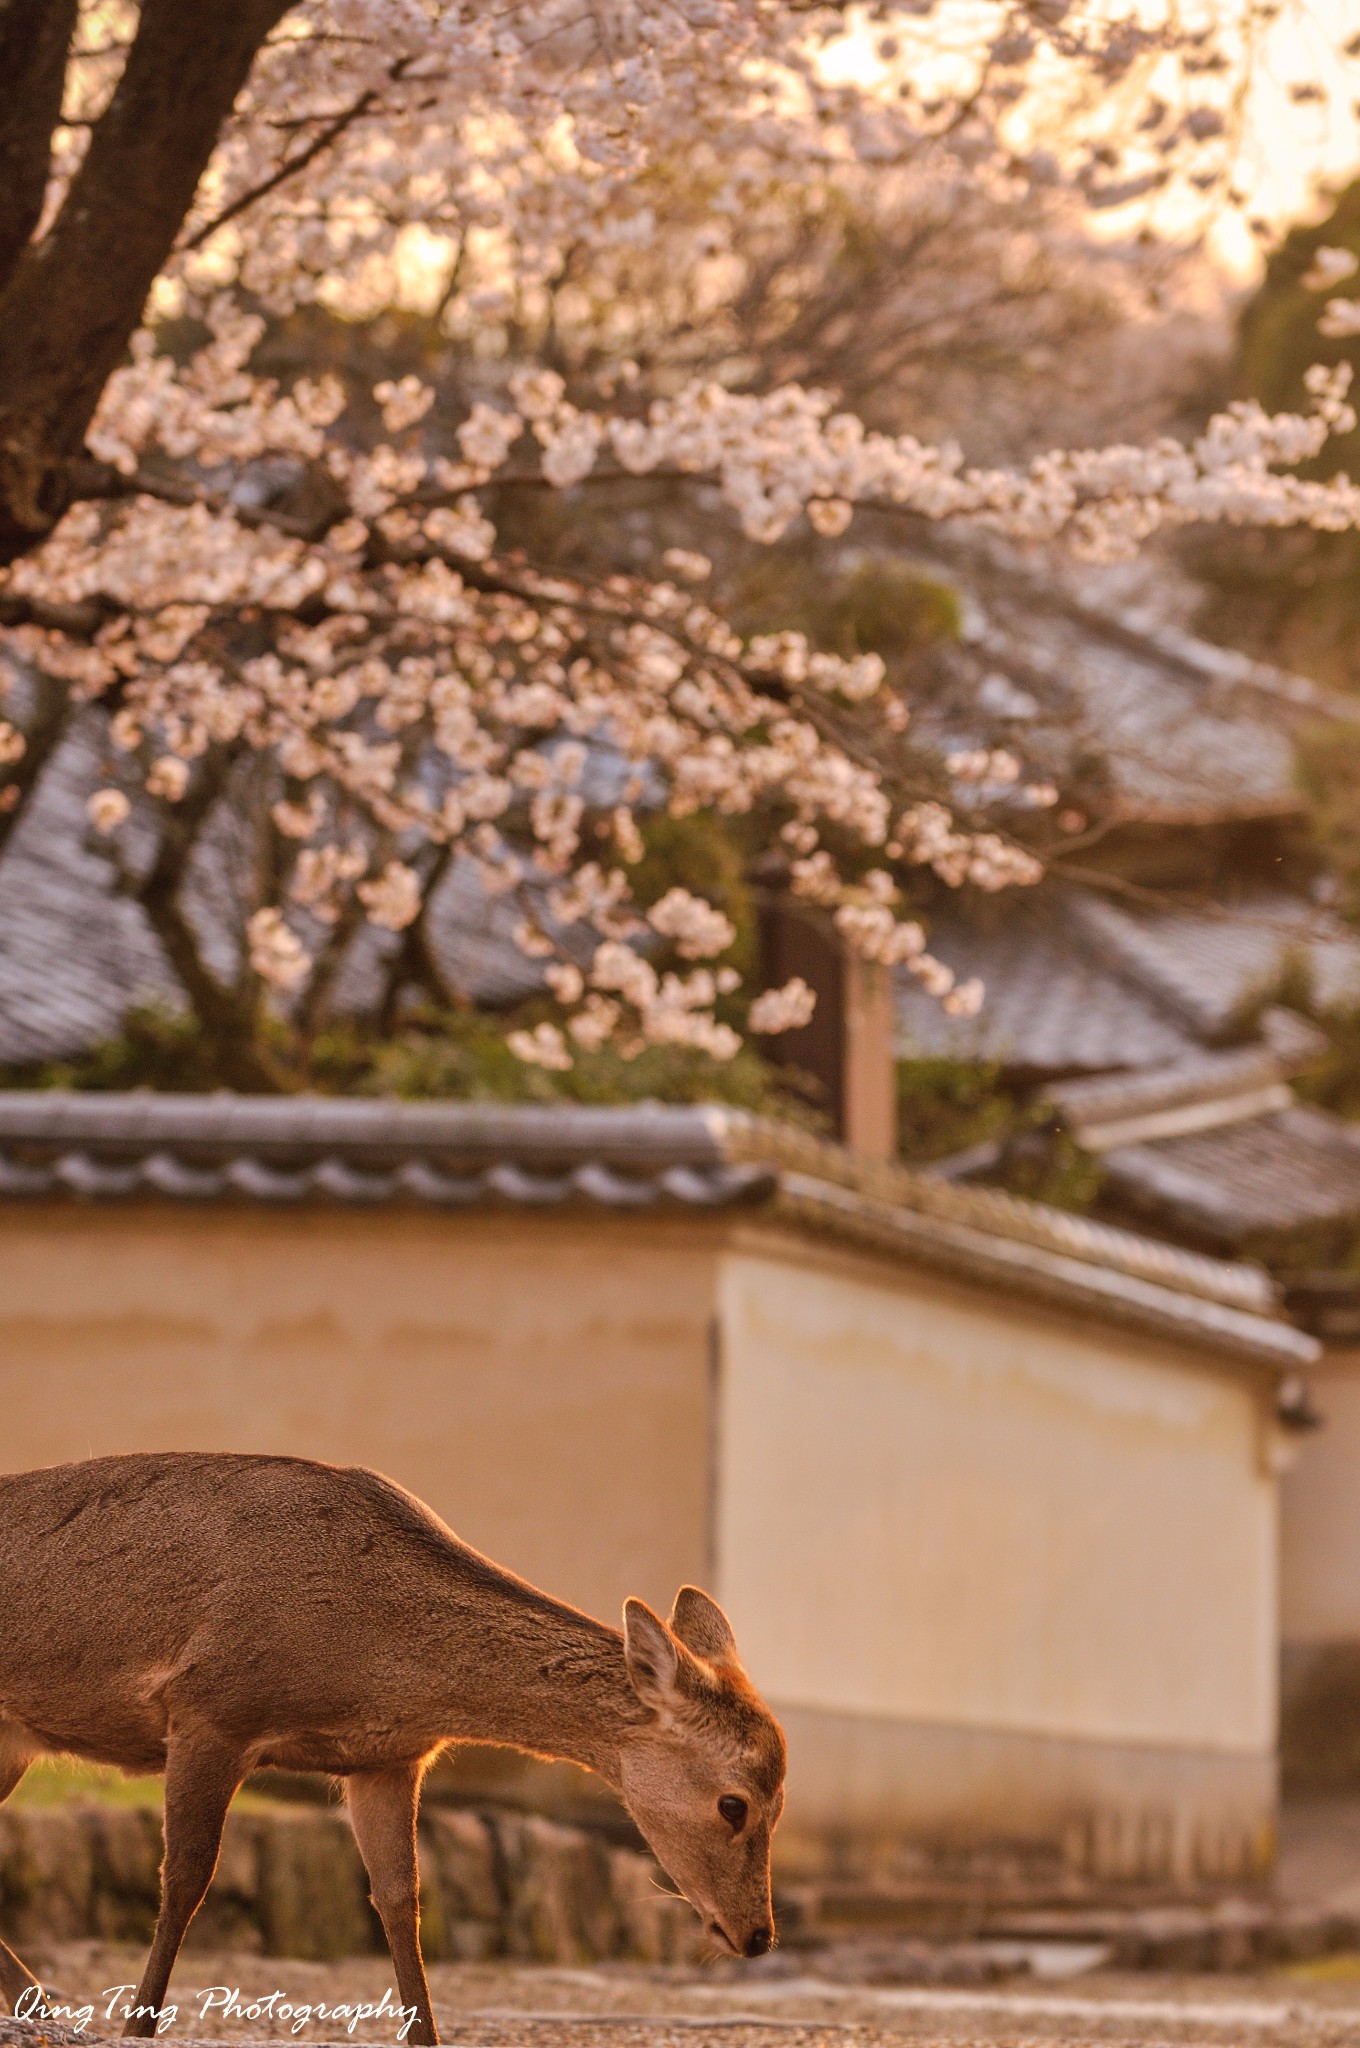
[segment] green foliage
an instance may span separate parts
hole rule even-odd
[[[161,1811],[165,1783],[160,1776],[126,1775],[114,1767],[91,1764],[69,1757],[46,1756],[35,1760],[7,1803],[13,1807],[42,1808],[72,1804],[109,1806]],[[280,1796],[312,1800],[327,1796],[314,1789],[326,1781],[294,1779],[281,1773],[255,1774],[232,1800],[235,1810],[260,1810],[276,1804]]]
[[[722,962],[734,966],[745,978],[756,973],[758,938],[755,902],[747,878],[749,864],[763,841],[754,818],[723,818],[707,812],[676,818],[657,811],[638,820],[644,847],[643,859],[627,868],[638,903],[649,907],[674,886],[684,887],[724,912],[735,926],[737,936]]]
[[[1204,535],[1189,546],[1190,567],[1216,592],[1201,623],[1207,634],[1323,680],[1360,688],[1360,534],[1231,531],[1224,535]],[[1319,292],[1302,283],[1319,247],[1344,247],[1360,255],[1360,185],[1348,187],[1324,221],[1291,231],[1269,262],[1263,282],[1242,313],[1233,381],[1239,394],[1259,400],[1268,410],[1297,409],[1305,400],[1303,377],[1310,364],[1350,361],[1360,373],[1360,337],[1330,338],[1319,335],[1316,324],[1330,296],[1352,297],[1360,288],[1360,276]],[[1340,470],[1360,476],[1359,430],[1329,441],[1316,462],[1302,472],[1328,478]]]
[[[846,657],[871,650],[889,661],[943,641],[958,638],[961,622],[958,597],[953,590],[905,564],[888,559],[867,559],[834,585],[814,623],[819,644]]]
[[[1352,917],[1360,913],[1360,718],[1353,722],[1332,721],[1307,727],[1297,735],[1296,758],[1300,779],[1307,802],[1309,830],[1312,842],[1326,870],[1337,878],[1342,890],[1341,908]]]
[[[1056,1207],[1079,1212],[1091,1210],[1100,1198],[1103,1176],[1098,1160],[1077,1147],[1067,1134],[1046,1129],[1047,1113],[1031,1094],[1007,1082],[999,1065],[940,1059],[918,1059],[898,1063],[898,1151],[907,1164],[924,1164],[976,1146],[999,1141],[1007,1147],[1000,1170],[1007,1190]]]
[[[1343,192],[1330,215],[1320,223],[1292,230],[1269,261],[1262,284],[1243,311],[1239,328],[1237,379],[1240,389],[1272,410],[1295,408],[1304,402],[1304,373],[1313,363],[1348,361],[1360,369],[1360,338],[1327,338],[1318,333],[1317,322],[1329,298],[1351,296],[1357,288],[1355,278],[1345,279],[1330,289],[1316,290],[1303,283],[1320,247],[1346,248],[1360,257],[1360,182]],[[1360,431],[1329,443],[1318,470],[1326,476],[1345,466],[1353,475],[1360,464]]]
[[[1293,1081],[1295,1092],[1302,1099],[1351,1121],[1360,1121],[1360,1012],[1335,1010],[1316,1020],[1327,1038],[1327,1048]]]
[[[1006,1184],[1008,1191],[1048,1206],[1085,1214],[1097,1206],[1104,1186],[1104,1171],[1098,1157],[1082,1150],[1066,1131],[1048,1132],[1016,1147],[1007,1161]]]
[[[900,1061],[897,1068],[898,1154],[909,1163],[926,1163],[986,1142],[1008,1137],[1020,1128],[1026,1117],[1018,1094],[1004,1083],[999,1066],[939,1058]]]
[[[303,1048],[274,1025],[275,1066],[290,1075],[298,1089],[324,1094],[471,1101],[612,1103],[656,1100],[672,1103],[715,1101],[812,1125],[818,1122],[795,1075],[771,1065],[749,1046],[727,1063],[686,1047],[650,1046],[630,1062],[611,1047],[579,1056],[572,1071],[556,1074],[519,1061],[506,1044],[507,1031],[550,1015],[549,1004],[539,1000],[502,1015],[424,1005],[410,1009],[398,1029],[384,1037],[348,1020],[334,1024]],[[131,1012],[122,1033],[75,1060],[0,1069],[0,1086],[102,1091],[141,1088],[169,1092],[203,1092],[226,1086],[204,1035],[191,1017],[151,1009]]]
[[[729,602],[734,623],[743,633],[783,629],[801,631],[820,648],[849,657],[866,651],[880,654],[889,667],[942,641],[958,638],[961,621],[957,593],[916,566],[889,558],[867,558],[846,571],[827,558],[825,550],[788,545],[747,561],[733,579]]]
[[[155,1777],[129,1777],[114,1768],[83,1763],[72,1758],[46,1757],[36,1760],[12,1795],[10,1803],[15,1806],[44,1807],[76,1802],[159,1809],[162,1803],[162,1781]]]
[[[70,1089],[105,1091],[140,1089],[169,1092],[205,1092],[222,1085],[210,1044],[194,1016],[158,1005],[131,1008],[119,1033],[70,1059],[0,1067],[0,1085],[11,1088]]]

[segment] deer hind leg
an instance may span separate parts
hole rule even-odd
[[[382,1921],[394,1965],[402,2004],[417,2014],[407,2040],[431,2048],[438,2040],[419,1940],[419,1887],[416,1827],[420,1780],[420,1767],[414,1766],[351,1775],[346,1782],[352,1827],[370,1880],[372,1901]]]
[[[18,1957],[0,1940],[0,1993],[13,2011],[25,1992],[37,1997],[41,1997],[41,1988],[37,1980]],[[4,1802],[14,1790],[27,1770],[31,1755],[26,1747],[20,1747],[17,1736],[7,1733],[4,1723],[0,1721],[0,1803]]]
[[[124,2037],[151,2038],[183,1937],[207,1890],[215,1869],[227,1810],[244,1774],[240,1754],[202,1725],[178,1730],[172,1725],[167,1748],[161,1900],[152,1947],[135,1997],[134,2010],[123,2028]]]

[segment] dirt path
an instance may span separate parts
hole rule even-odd
[[[1092,1974],[1047,1985],[1019,1978],[1001,1987],[968,1989],[830,1983],[802,1974],[794,1957],[775,1957],[769,1966],[717,1966],[709,1970],[620,1965],[576,1969],[504,1964],[434,1966],[429,1975],[445,2048],[697,2048],[893,2048],[908,2042],[915,2048],[1077,2048],[1077,2044],[1185,2044],[1200,2048],[1360,2048],[1360,1961],[1344,1957],[1323,1965],[1238,1978]],[[399,2028],[390,1992],[386,2017],[355,2020],[346,2008],[379,2002],[392,1980],[384,1957],[356,1957],[330,1963],[187,1951],[172,1987],[179,2008],[168,2038],[178,2047],[229,2040],[250,2048],[291,2039],[315,2048],[329,2042],[392,2043]],[[108,2040],[120,2030],[114,1987],[132,1983],[144,1957],[138,1949],[78,1942],[30,1957],[70,2007],[92,2006],[83,2041]],[[0,2048],[40,2033],[0,2022]]]

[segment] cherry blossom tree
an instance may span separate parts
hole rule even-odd
[[[430,896],[455,860],[515,908],[517,944],[540,967],[557,1014],[511,1039],[523,1060],[563,1069],[580,1049],[675,1044],[730,1058],[739,996],[758,1035],[807,1022],[809,989],[743,990],[722,908],[674,884],[648,902],[633,887],[648,815],[758,818],[764,871],[826,914],[867,960],[908,970],[957,1013],[982,1000],[933,958],[906,894],[913,868],[992,891],[1039,878],[1056,794],[1000,754],[933,758],[912,739],[910,698],[874,652],[828,652],[791,630],[739,635],[707,591],[711,549],[670,545],[634,569],[584,575],[499,541],[506,504],[558,493],[573,520],[608,521],[613,490],[640,480],[703,496],[701,520],[773,547],[803,523],[832,544],[863,510],[890,521],[958,521],[1103,561],[1187,522],[1342,529],[1360,523],[1360,486],[1292,474],[1353,425],[1344,366],[1311,372],[1306,413],[1233,406],[1191,440],[1046,452],[1017,467],[969,465],[958,448],[866,420],[804,377],[826,342],[775,313],[797,235],[764,268],[732,226],[758,218],[814,222],[889,178],[937,181],[1022,211],[1057,180],[1076,203],[1113,208],[1163,196],[1174,171],[1191,191],[1226,194],[1255,8],[1225,29],[1115,10],[1091,21],[1056,0],[1006,0],[956,16],[915,0],[869,10],[801,7],[776,0],[546,0],[534,8],[453,0],[0,0],[0,334],[0,626],[15,708],[0,725],[0,831],[16,821],[75,705],[107,719],[109,775],[89,803],[90,825],[151,917],[196,1014],[224,1048],[253,1045],[262,1006],[315,1022],[361,921],[419,941]],[[379,378],[362,405],[334,373],[269,378],[253,366],[267,324],[308,305],[367,320],[415,292],[468,354],[470,396],[455,404],[415,373]],[[253,811],[261,837],[241,884],[239,969],[227,978],[206,963],[182,889],[186,846],[221,811]],[[640,257],[664,232],[673,267],[775,374],[743,374],[693,344],[697,325],[636,286]],[[1324,279],[1328,333],[1356,317],[1337,263]],[[1034,142],[1061,107],[1062,152]],[[684,164],[686,208],[667,199]],[[243,1056],[245,1084],[271,1077]],[[1006,828],[988,809],[1007,790]]]

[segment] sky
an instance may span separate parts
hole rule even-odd
[[[1326,213],[1326,201],[1317,199],[1319,183],[1338,188],[1360,173],[1360,122],[1355,103],[1360,97],[1360,63],[1338,61],[1336,53],[1349,37],[1360,34],[1360,0],[1303,0],[1284,9],[1268,36],[1253,85],[1239,176],[1250,203],[1242,215],[1226,215],[1215,224],[1210,244],[1213,255],[1234,275],[1250,278],[1260,262],[1244,216],[1252,213],[1276,226]],[[1325,104],[1291,102],[1289,86],[1314,78],[1329,95]]]
[[[1137,20],[1152,26],[1171,17],[1185,28],[1207,32],[1206,50],[1221,49],[1229,60],[1224,70],[1187,73],[1171,60],[1145,60],[1098,94],[1078,118],[1084,134],[1128,136],[1151,92],[1167,101],[1178,119],[1197,109],[1215,108],[1227,118],[1233,138],[1233,183],[1242,197],[1240,207],[1194,189],[1189,175],[1222,158],[1222,142],[1210,142],[1180,159],[1187,175],[1158,197],[1092,216],[1098,233],[1125,235],[1145,220],[1176,238],[1202,232],[1209,257],[1237,283],[1259,274],[1262,248],[1294,221],[1325,212],[1324,186],[1340,187],[1360,171],[1360,0],[1072,0],[1032,0],[1032,13],[1061,12],[1064,30],[1082,32],[1097,22]],[[826,55],[829,74],[887,85],[893,75],[911,78],[922,98],[957,90],[975,76],[975,55],[993,39],[1003,11],[1000,0],[910,0],[894,22],[893,59],[880,61],[884,30],[866,7],[851,11],[851,31]],[[1035,62],[1026,74],[1030,86],[1006,116],[1013,146],[1063,153],[1073,69],[1053,60]],[[1139,144],[1145,171],[1164,162],[1148,140]],[[1347,61],[1339,52],[1354,37],[1357,54]],[[1271,235],[1253,235],[1250,221],[1264,222]]]

